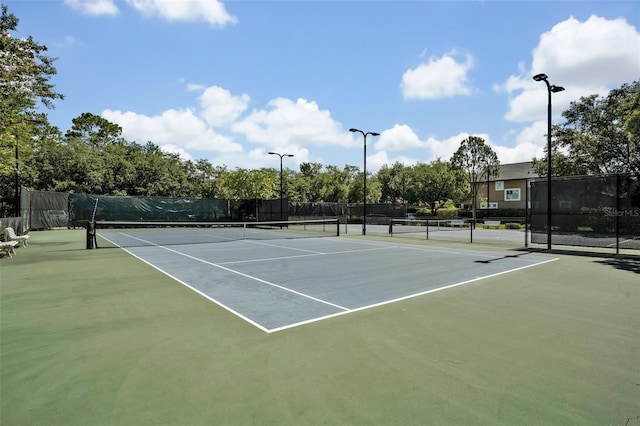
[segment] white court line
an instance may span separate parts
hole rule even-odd
[[[225,267],[220,264],[213,263],[164,246],[158,245],[140,238],[125,234],[122,234],[129,237],[148,244],[200,262],[244,277],[261,283],[266,284],[311,300],[343,310],[347,310],[348,308],[332,303],[280,285]],[[194,290],[197,290],[187,284],[184,284]],[[132,253],[127,250],[127,252]]]
[[[218,265],[225,265],[247,263],[251,263],[267,261],[281,260],[310,257],[340,255],[340,254],[365,252],[385,250],[399,248],[396,246],[391,246],[387,247],[382,247],[362,249],[347,250],[334,252],[319,252],[301,255],[280,256],[276,257],[257,259],[252,259],[235,261],[219,262]]]
[[[319,321],[385,305],[468,284],[481,280],[486,279],[559,260],[559,258],[553,258],[512,269],[471,279],[457,283],[404,296],[352,309],[328,302],[252,276],[225,267],[220,264],[215,264],[195,257],[127,234],[122,234],[129,237],[192,259],[245,277],[301,296],[340,309],[340,312],[319,317],[270,329],[263,326],[204,293],[175,277],[151,263],[113,242],[101,235],[105,239],[115,245],[121,247],[125,251],[195,292],[210,300],[219,306],[234,314],[267,333],[272,333],[285,330]],[[407,245],[401,245],[404,248],[421,250],[431,252],[483,256],[495,256],[502,253],[475,252],[467,250],[439,250]],[[283,257],[288,258],[319,256],[386,249],[399,247],[381,243],[373,243],[369,242],[363,245],[377,246],[375,248],[343,251],[339,252],[312,254]],[[265,260],[277,260],[282,258],[264,259]],[[240,263],[248,261],[229,262],[230,263]]]
[[[259,241],[251,240],[242,240],[243,242],[248,243],[260,245],[263,245],[271,247],[281,248],[290,250],[299,251],[310,253],[321,254],[325,254],[322,252],[312,250],[308,250],[299,248],[295,248],[286,246],[279,245],[271,243],[267,243]]]
[[[554,258],[532,264],[523,266],[513,269],[475,278],[457,283],[401,297],[381,302],[352,309],[346,311],[328,315],[284,326],[271,329],[268,329],[267,333],[271,333],[280,331],[311,323],[331,318],[356,312],[377,307],[401,301],[436,292],[472,283],[481,280],[494,277],[505,274],[555,261],[560,259],[558,258]]]

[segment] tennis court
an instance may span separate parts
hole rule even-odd
[[[485,425],[490,424],[639,425],[640,341],[638,256],[500,248],[495,245],[448,243],[353,232],[337,237],[302,239],[263,239],[182,245],[173,240],[160,247],[139,241],[125,250],[139,253],[162,269],[212,285],[221,303],[224,292],[253,308],[242,313],[271,332],[283,325],[292,328],[268,334],[119,248],[108,249],[99,236],[100,250],[85,250],[85,232],[78,230],[32,231],[28,248],[20,248],[14,258],[0,258],[0,391],[0,424],[93,425],[197,425],[444,424]],[[292,302],[307,303],[289,291],[224,270],[222,266],[351,309],[327,316],[315,315],[308,324],[292,316],[303,309],[289,306]],[[279,324],[266,323],[269,314],[289,308]],[[241,288],[225,288],[223,282],[230,276]],[[424,294],[430,290],[466,282],[470,284]],[[396,298],[421,293],[425,295],[389,304]],[[280,294],[280,299],[256,299],[270,293]],[[265,318],[257,318],[256,305],[264,309]],[[177,267],[189,255],[216,265],[194,259]]]
[[[279,230],[274,235],[271,231],[227,227],[208,229],[196,228],[149,229],[135,230],[109,229],[98,232],[99,237],[127,251],[134,256],[264,331],[269,333],[422,295],[553,261],[553,257],[525,253],[517,254],[434,248],[337,237],[312,238],[296,229]]]

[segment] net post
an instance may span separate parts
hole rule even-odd
[[[336,236],[340,236],[340,219],[338,218],[336,218]]]
[[[86,227],[86,249],[93,249],[97,248],[96,239],[96,226],[95,221],[88,221]]]
[[[393,236],[393,218],[390,218],[389,223],[389,228],[388,232],[390,236]]]

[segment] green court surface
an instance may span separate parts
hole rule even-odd
[[[122,249],[85,250],[85,233],[80,230],[32,232],[29,247],[18,249],[14,258],[0,258],[0,425],[317,425],[640,425],[640,257],[581,253],[508,250],[515,256],[559,258],[551,262],[488,277],[470,283],[267,334]],[[501,258],[504,248],[425,241],[401,242],[394,239],[394,244],[410,244],[423,250],[475,250]],[[389,236],[339,236],[353,241],[386,242]]]

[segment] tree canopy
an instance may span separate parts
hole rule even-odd
[[[591,95],[571,103],[569,109],[561,113],[566,121],[559,125],[554,125],[552,131],[552,174],[557,175],[578,175],[620,173],[640,173],[640,80],[610,91],[607,96]],[[534,168],[539,175],[547,176],[546,154],[544,158],[534,159]]]
[[[485,143],[484,139],[476,136],[469,136],[461,142],[461,145],[453,155],[450,161],[453,168],[463,171],[466,175],[467,191],[472,201],[473,217],[475,218],[476,203],[479,186],[475,183],[480,181],[482,176],[495,175],[498,171],[500,163],[495,152]]]
[[[17,17],[8,11],[8,7],[1,4],[0,29],[0,177],[14,173],[17,167],[15,155],[21,152],[29,153],[29,141],[32,135],[37,133],[37,125],[47,117],[36,112],[39,103],[48,108],[53,108],[55,99],[63,99],[62,95],[54,91],[54,86],[49,79],[58,72],[53,65],[55,59],[46,55],[47,47],[36,42],[31,36],[22,39],[11,36],[17,31],[19,21]]]
[[[56,101],[65,99],[50,81],[57,71],[54,65],[56,59],[46,55],[47,47],[30,37],[16,38],[19,20],[2,4],[0,22],[0,207],[4,214],[13,209],[18,192],[17,183],[39,190],[116,195],[131,195],[198,198],[275,198],[280,196],[280,173],[271,168],[229,170],[226,165],[215,165],[204,159],[186,160],[174,153],[168,153],[152,141],[141,143],[126,140],[120,126],[90,112],[85,112],[72,120],[71,127],[65,134],[49,123],[46,110],[54,107]],[[636,81],[613,90],[606,96],[590,95],[575,102],[562,114],[566,122],[553,127],[553,171],[559,175],[628,172],[640,174],[640,82]],[[367,203],[403,203],[429,208],[434,216],[447,202],[461,202],[477,198],[477,182],[495,174],[499,165],[496,153],[479,137],[471,136],[463,140],[449,162],[438,159],[428,164],[404,165],[398,162],[382,166],[377,173],[367,175]],[[341,167],[312,162],[302,162],[297,170],[285,168],[282,176],[285,197],[296,201],[358,203],[363,201],[365,177],[359,167],[352,165]],[[546,159],[534,159],[534,166],[540,175],[546,174]]]

